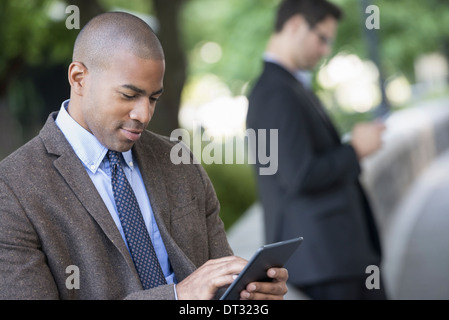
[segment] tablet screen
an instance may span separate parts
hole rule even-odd
[[[250,282],[259,281],[270,281],[271,279],[267,277],[266,273],[269,268],[274,267],[283,267],[290,257],[299,246],[304,239],[301,237],[296,238],[279,242],[265,245],[259,248],[239,275],[231,284],[226,291],[221,297],[220,300],[236,300],[240,299],[240,293]]]

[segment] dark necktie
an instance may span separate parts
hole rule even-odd
[[[111,170],[111,180],[114,197],[122,227],[125,235],[132,258],[144,289],[154,288],[160,285],[167,284],[155,252],[150,236],[146,227],[135,195],[126,177],[121,164],[122,154],[118,152],[109,150],[108,154]]]

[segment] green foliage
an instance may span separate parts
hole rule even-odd
[[[184,42],[186,49],[190,51],[190,76],[209,73],[218,75],[230,88],[233,94],[241,94],[244,84],[253,80],[258,74],[262,67],[261,60],[268,39],[273,27],[275,8],[279,1],[265,0],[217,0],[213,1],[207,0],[192,0],[186,3],[181,17],[184,27],[182,31],[184,35]],[[198,58],[198,47],[206,41],[212,41],[218,43],[223,51],[222,59],[214,64],[208,64]]]
[[[350,113],[342,111],[333,111],[330,115],[338,131],[342,136],[350,132],[356,123],[361,122],[368,121],[372,121],[372,113],[368,112],[361,113],[357,112]]]
[[[200,74],[211,73],[217,75],[230,87],[234,94],[241,94],[243,84],[253,81],[261,69],[261,56],[273,27],[275,12],[279,1],[263,0],[191,0],[186,2],[181,17],[184,26],[182,30],[185,48],[190,52],[190,76],[196,76]],[[369,3],[379,6],[380,13],[379,47],[383,70],[388,77],[399,72],[406,75],[412,84],[414,81],[414,59],[421,54],[437,51],[444,52],[449,40],[449,2],[445,0],[430,0],[426,1],[410,0],[374,0]],[[365,21],[368,16],[360,0],[333,0],[337,5],[341,6],[345,13],[344,18],[339,25],[339,31],[334,48],[333,54],[343,51],[356,54],[365,59],[369,57],[364,36]],[[213,64],[208,64],[197,58],[198,46],[207,41],[217,42],[223,49],[222,60]]]
[[[218,164],[204,165],[203,166],[207,172],[214,186],[221,207],[220,216],[224,223],[227,230],[256,200],[256,191],[253,168],[247,164]]]
[[[220,143],[216,143],[212,141],[201,141],[201,147],[195,144],[194,137],[202,137],[204,140],[204,132],[198,132],[194,133],[190,131],[182,140],[188,145],[196,158],[201,164],[206,171],[214,187],[218,199],[220,203],[220,216],[224,223],[227,230],[257,199],[253,164],[249,164],[247,144],[245,144],[245,150],[241,151],[236,145],[234,138],[232,138],[233,148],[233,157],[232,162],[226,159],[226,144],[231,142],[225,139]],[[213,157],[217,149],[221,149],[221,158],[215,158],[211,164],[206,164],[205,157],[209,156]],[[244,157],[237,162],[237,153],[240,157],[240,152],[243,152]],[[201,149],[201,152],[195,149]]]
[[[69,32],[65,27],[65,20],[59,21],[53,21],[49,16],[50,5],[55,1],[47,0],[17,0],[13,1],[0,1],[0,21],[2,21],[2,29],[0,35],[0,79],[1,79],[5,70],[12,59],[20,57],[29,65],[35,65],[47,62],[54,63],[65,61],[70,58],[73,41],[76,36],[76,32]]]
[[[374,0],[368,2],[379,7],[380,13],[380,29],[377,31],[378,35],[380,55],[382,60],[382,67],[387,77],[398,72],[404,73],[413,84],[414,80],[414,61],[419,55],[437,51],[444,52],[444,46],[449,37],[449,20],[447,16],[449,12],[449,1],[429,0],[424,1],[412,0],[397,0],[393,1],[383,0]],[[365,11],[360,0],[334,0],[334,2],[341,6],[345,13],[345,17],[339,25],[339,32],[334,49],[335,53],[344,50],[358,55],[363,58],[368,58],[364,36],[365,20],[369,15]]]
[[[102,6],[103,7],[108,9],[109,10],[114,10],[118,8],[125,8],[126,10],[138,12],[146,14],[153,11],[152,5],[152,1],[146,0],[131,0],[133,1],[125,0],[99,0],[99,2]]]

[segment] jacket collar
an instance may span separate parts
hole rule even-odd
[[[96,221],[109,239],[113,242],[137,277],[134,265],[124,242],[110,214],[81,162],[55,122],[58,112],[53,112],[49,116],[39,135],[48,153],[58,157],[54,160],[54,165],[85,208]],[[138,164],[148,193],[155,217],[177,280],[181,281],[191,273],[196,267],[173,240],[170,234],[170,207],[162,168],[159,160],[161,150],[155,150],[153,145],[158,142],[158,138],[152,133],[145,131],[140,140],[133,146],[133,156]]]
[[[132,270],[134,270],[136,276],[138,276],[131,258],[124,242],[108,210],[87,173],[82,163],[77,156],[69,143],[55,122],[58,112],[52,112],[49,116],[39,135],[48,153],[57,156],[53,163],[55,168],[61,175],[83,206],[98,224],[105,234],[120,252]]]

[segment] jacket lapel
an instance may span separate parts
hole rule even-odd
[[[136,143],[133,149],[133,154],[138,164],[150,200],[154,215],[166,249],[169,259],[178,281],[181,281],[193,272],[196,268],[195,266],[173,239],[171,235],[171,220],[170,209],[172,204],[169,202],[161,161],[170,161],[169,157],[163,157],[163,150],[155,150],[154,145],[161,142],[156,140],[152,134],[147,131],[142,134],[141,139]]]
[[[298,95],[307,100],[307,104],[325,126],[336,141],[336,142],[341,143],[340,137],[336,129],[328,115],[323,106],[313,91],[306,89],[302,83],[289,71],[280,65],[275,63],[270,62],[266,62],[265,65],[268,75],[272,72],[279,73],[284,78],[285,78],[292,87],[294,91],[298,93]]]
[[[62,133],[54,122],[58,112],[55,112],[50,115],[46,123],[40,133],[40,136],[48,152],[57,156],[54,162],[54,167],[61,175],[75,195],[89,214],[94,218],[105,234],[120,252],[130,267],[135,273],[135,268],[131,258],[124,242],[109,212],[102,199],[88,175],[85,169],[68,142]]]
[[[56,169],[61,175],[85,209],[95,220],[109,239],[121,253],[127,264],[138,279],[133,262],[122,238],[109,212],[82,164],[66,139],[55,123],[57,112],[53,112],[39,134],[49,154],[53,154],[57,157],[53,162]],[[139,166],[146,189],[148,193],[155,217],[157,223],[172,266],[178,281],[181,281],[196,269],[194,265],[172,238],[170,234],[170,204],[167,196],[162,169],[151,149],[151,141],[144,143],[139,139],[134,148],[133,153]]]
[[[308,98],[310,100],[312,109],[318,114],[318,116],[327,128],[336,141],[340,143],[341,141],[340,137],[334,125],[328,115],[323,106],[314,93],[306,89],[303,89],[307,92],[305,94]]]

